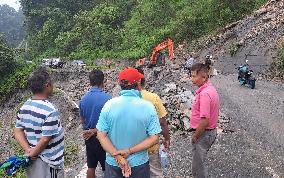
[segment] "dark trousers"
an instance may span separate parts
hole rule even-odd
[[[150,178],[150,169],[149,162],[146,163],[135,167],[131,167],[131,176],[128,178]],[[123,174],[122,176],[122,171],[119,167],[113,166],[110,165],[106,163],[105,166],[106,167],[105,174],[104,178],[124,178]]]
[[[98,162],[99,162],[102,168],[102,171],[105,171],[105,167],[106,153],[103,149],[98,140],[95,136],[92,136],[92,137],[85,141],[86,147],[87,160],[87,164],[88,168],[92,168],[96,169]]]

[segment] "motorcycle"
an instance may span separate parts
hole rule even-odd
[[[253,78],[253,70],[251,70],[249,64],[248,66],[248,61],[247,59],[245,64],[240,66],[236,69],[238,69],[238,80],[241,86],[246,85],[246,84],[250,87],[248,88],[254,89],[255,87],[255,82],[256,80],[254,76]]]

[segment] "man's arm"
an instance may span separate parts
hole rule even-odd
[[[144,140],[138,144],[132,147],[128,148],[129,153],[130,152],[129,154],[132,154],[138,152],[143,151],[149,148],[155,144],[157,144],[159,140],[159,136],[157,135],[152,135],[148,137]]]
[[[105,132],[97,131],[97,137],[100,142],[100,143],[104,150],[112,155],[115,159],[119,166],[122,170],[122,172],[123,176],[128,177],[131,175],[131,168],[128,162],[125,158],[118,154],[114,154],[117,152],[116,148],[115,148]]]
[[[97,137],[100,142],[100,143],[104,150],[112,155],[113,155],[113,152],[114,154],[117,150],[113,145],[109,138],[108,139],[107,133],[99,131],[97,131]]]
[[[94,135],[98,134],[97,133],[97,129],[95,128],[87,130],[85,130],[83,132],[83,137],[86,141],[87,140]],[[83,130],[85,125],[85,120],[82,116],[81,118],[81,123],[83,127]]]
[[[121,150],[114,152],[114,156],[118,155],[122,155],[125,159],[126,158],[131,154],[142,151],[146,150],[155,144],[158,143],[159,137],[158,135],[152,135],[148,137],[144,140],[138,144],[132,147],[127,148],[123,150]]]
[[[26,153],[30,148],[29,144],[27,140],[24,132],[23,129],[19,128],[15,128],[14,131],[15,138],[16,140],[24,150]]]
[[[45,149],[52,137],[42,137],[36,146],[36,147],[31,149],[29,145],[23,130],[19,128],[14,128],[15,138],[20,145],[30,157],[36,157],[38,155]]]
[[[170,145],[170,136],[167,122],[165,117],[163,117],[159,119],[162,131],[162,134],[165,140],[164,143],[165,148],[166,148],[168,149]]]
[[[81,119],[81,124],[84,130],[85,123],[85,120],[82,116],[81,118],[80,121]]]
[[[31,150],[28,154],[28,156],[35,157],[37,156],[45,149],[49,142],[52,138],[52,136],[43,136],[35,147],[32,149]]]
[[[205,118],[203,117],[199,123],[199,124],[195,132],[192,137],[192,142],[195,143],[203,133],[208,125],[209,123],[209,118]]]
[[[157,94],[156,100],[154,105],[156,109],[159,119],[159,121],[161,126],[162,132],[162,136],[163,134],[164,139],[163,143],[166,149],[169,149],[170,143],[170,138],[168,126],[166,119],[167,112],[166,109],[163,104],[162,101],[158,95]]]
[[[201,119],[197,128],[196,129],[196,130],[192,137],[192,142],[194,143],[198,140],[205,130],[209,123],[210,115],[211,108],[210,107],[211,99],[208,93],[201,93],[200,96],[200,117]]]

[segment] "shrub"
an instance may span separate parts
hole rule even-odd
[[[231,57],[235,56],[238,50],[238,46],[235,44],[231,44],[229,47],[229,52],[231,56]]]
[[[8,96],[18,89],[22,89],[26,87],[27,85],[27,79],[28,77],[33,71],[36,67],[36,64],[34,63],[30,65],[28,65],[22,66],[17,68],[16,72],[11,74],[2,80],[0,82],[0,102],[2,101]]]
[[[284,45],[283,43],[279,50],[279,67],[284,73]]]

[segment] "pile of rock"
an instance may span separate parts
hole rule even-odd
[[[168,62],[165,66],[156,67],[152,68],[144,68],[145,72],[146,82],[147,86],[145,87],[150,91],[154,92],[160,96],[164,104],[168,111],[168,120],[173,131],[180,130],[187,130],[189,127],[189,118],[191,109],[190,108],[194,98],[193,91],[191,84],[188,77],[184,72],[180,64],[177,64],[172,62]],[[56,82],[57,91],[62,93],[62,95],[65,95],[66,101],[73,102],[77,103],[71,106],[75,107],[78,104],[80,99],[89,88],[90,88],[88,76],[88,70],[84,69],[78,69],[70,66],[56,71],[53,73],[53,77]],[[119,65],[113,69],[105,70],[106,78],[106,90],[114,96],[118,96],[117,95],[120,90],[120,87],[118,85],[118,74],[122,67]],[[100,65],[104,65],[101,62]]]
[[[189,118],[191,110],[191,106],[194,99],[193,88],[190,81],[189,77],[186,75],[181,66],[173,63],[167,63],[166,66],[162,66],[153,68],[144,68],[144,70],[146,81],[146,89],[150,91],[154,92],[160,96],[168,112],[167,118],[169,123],[170,123],[170,127],[173,132],[180,130],[184,131],[189,129]]]

